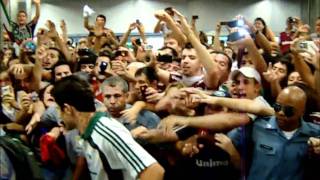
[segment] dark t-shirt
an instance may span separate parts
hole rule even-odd
[[[239,179],[240,175],[238,171],[234,169],[233,165],[231,163],[229,154],[220,148],[215,145],[213,140],[203,138],[198,140],[199,143],[204,144],[204,148],[200,150],[200,152],[191,158],[187,157],[178,160],[174,168],[174,172],[171,173],[172,177],[169,178],[173,179],[184,179],[201,180],[214,179],[221,180],[219,179],[228,180]],[[188,127],[180,129],[176,132],[180,140],[184,140],[202,130],[197,129]]]
[[[31,21],[24,26],[20,27],[17,23],[13,22],[10,23],[12,29],[11,33],[11,37],[13,37],[13,41],[17,43],[19,45],[24,41],[22,40],[30,39],[28,38],[33,38],[33,34],[37,23],[35,23],[32,21]]]

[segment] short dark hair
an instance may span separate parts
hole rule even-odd
[[[72,73],[73,71],[72,65],[67,61],[65,60],[58,60],[58,61],[52,68],[51,74],[51,78],[52,82],[55,82],[55,68],[59,66],[65,65],[69,66],[69,67]]]
[[[88,82],[85,81],[75,75],[71,75],[71,76],[66,77],[56,82],[52,91],[52,94],[55,99],[56,103],[63,109],[65,103],[70,105],[74,107],[79,111],[82,112],[95,112],[94,94],[93,93]]]
[[[104,81],[102,85],[102,90],[104,93],[105,89],[105,86],[109,86],[113,87],[118,86],[122,89],[122,92],[127,93],[129,91],[129,87],[127,81],[126,81],[122,78],[118,76],[112,76],[108,78],[104,80]]]
[[[192,44],[189,42],[187,42],[183,48],[183,50],[186,49],[193,49],[194,48]]]
[[[158,81],[158,77],[154,68],[150,67],[143,67],[141,68],[140,68],[136,71],[135,76],[135,77],[139,76],[143,74],[147,77],[148,80],[151,84],[154,81]]]
[[[172,53],[173,57],[173,59],[177,59],[178,57],[178,52],[174,49],[171,47],[165,46],[159,49],[161,52],[161,50],[170,49]]]
[[[232,67],[232,60],[225,52],[221,51],[213,51],[209,53],[211,54],[215,53],[216,54],[221,54],[227,57],[228,61],[228,70],[230,71]]]
[[[98,16],[97,14],[96,21],[98,17],[99,18],[103,18],[106,23],[106,17],[104,15],[100,14]]]
[[[19,10],[17,14],[18,16],[20,13],[24,13],[27,17],[27,12],[24,10]]]

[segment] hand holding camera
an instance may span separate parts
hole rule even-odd
[[[6,86],[1,87],[1,92],[2,104],[7,108],[14,108],[19,109],[19,108],[16,102],[14,92],[12,86],[8,85]]]

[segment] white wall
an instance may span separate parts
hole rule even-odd
[[[62,18],[66,20],[68,26],[69,34],[80,34],[87,33],[83,27],[82,8],[86,3],[93,8],[98,13],[106,15],[107,19],[107,26],[114,30],[116,32],[125,32],[129,24],[137,19],[146,25],[146,32],[152,32],[154,26],[157,21],[153,15],[156,10],[171,6],[175,7],[188,17],[190,17],[194,14],[198,14],[200,17],[198,24],[198,29],[206,31],[211,31],[215,27],[215,23],[219,20],[227,20],[231,19],[238,14],[244,14],[249,20],[253,20],[256,17],[260,17],[264,18],[269,26],[277,33],[283,30],[285,26],[285,21],[288,16],[301,16],[300,0],[283,1],[279,0],[266,0],[262,1],[252,0],[226,0],[222,1],[214,0],[177,0],[173,1],[167,0],[83,0],[43,0],[41,8],[41,17],[38,26],[44,26],[46,20],[50,19],[58,24]],[[91,22],[94,23],[94,18],[91,18]]]

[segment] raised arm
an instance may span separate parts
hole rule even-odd
[[[159,19],[155,27],[154,28],[154,33],[160,33],[163,27],[162,21],[160,20]]]
[[[235,113],[229,112],[227,113],[222,113],[202,116],[188,117],[171,115],[167,117],[160,122],[159,128],[164,129],[168,132],[172,132],[174,126],[185,126],[197,128],[209,129],[215,131],[221,131],[230,130],[237,127],[244,125],[250,122],[250,119],[247,114],[243,113]]]
[[[315,88],[315,78],[311,71],[311,70],[301,55],[299,53],[297,48],[296,50],[297,44],[298,42],[299,44],[299,40],[295,40],[293,44],[292,44],[290,48],[292,53],[293,63],[294,61],[294,66],[296,70],[297,71],[298,71],[302,79],[305,83],[309,85],[313,88]]]
[[[128,38],[132,30],[134,30],[136,27],[136,23],[131,23],[128,28],[128,29],[124,35],[123,35],[119,44],[119,46],[125,46],[125,45],[128,40]]]
[[[178,41],[181,46],[187,42],[187,39],[185,35],[183,34],[181,30],[177,25],[173,18],[168,14],[164,11],[162,10],[155,13],[155,17],[162,21],[166,22],[166,25],[171,29],[174,36]]]
[[[243,112],[260,115],[263,116],[269,116],[274,115],[274,110],[270,107],[256,101],[249,99],[238,99],[232,98],[216,97],[207,95],[207,94],[200,90],[193,88],[187,88],[186,91],[188,93],[193,93],[198,95],[198,97],[194,100],[201,103],[203,103],[217,105],[219,105],[227,108],[237,112]]]
[[[48,20],[48,24],[49,32],[47,33],[48,37],[52,38],[52,40],[54,40],[57,46],[62,52],[65,56],[68,61],[71,61],[71,56],[68,50],[66,43],[63,42],[59,36],[59,35],[56,30],[55,24],[52,21]]]
[[[233,42],[227,42],[231,45],[235,45],[240,48],[247,48],[248,52],[248,54],[250,58],[254,65],[255,69],[261,74],[263,74],[263,72],[267,71],[267,65],[264,59],[260,53],[259,52],[252,38],[248,36],[240,40]]]
[[[34,4],[35,4],[36,12],[36,13],[32,20],[32,23],[35,24],[38,22],[40,15],[40,6],[41,0],[33,0]]]
[[[221,25],[219,21],[216,26],[214,38],[213,49],[216,51],[220,51],[222,50],[220,40],[219,36],[220,38],[221,29]]]
[[[144,44],[147,44],[147,40],[145,34],[145,30],[143,24],[140,22],[141,23],[137,24],[137,28],[141,38]]]
[[[211,56],[207,50],[201,43],[188,24],[184,16],[178,12],[179,11],[174,10],[175,12],[178,16],[180,18],[183,31],[187,37],[188,39],[195,49],[197,53],[199,59],[206,71],[205,80],[206,78],[206,85],[211,88],[215,89],[218,85],[219,80],[218,76],[219,72]]]

